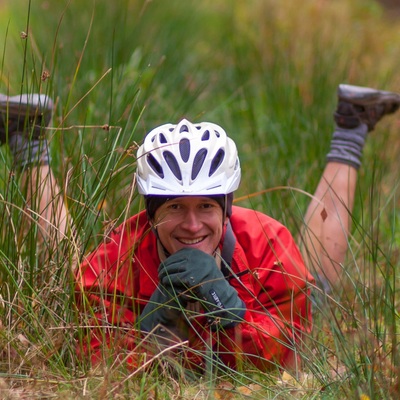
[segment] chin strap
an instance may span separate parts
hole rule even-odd
[[[233,233],[232,227],[230,221],[228,221],[225,234],[221,255],[223,261],[221,264],[221,271],[223,272],[224,276],[228,276],[230,273],[230,268],[233,256],[233,254],[236,242],[236,239]]]
[[[167,258],[171,255],[167,250],[159,238],[158,232],[156,228],[153,226],[152,225],[151,229],[155,235],[157,239],[157,247],[159,251],[159,255],[161,260],[162,261]],[[165,257],[161,257],[160,250]]]
[[[228,282],[232,279],[236,279],[243,286],[246,291],[248,290],[241,282],[240,277],[251,272],[248,268],[240,272],[236,273],[232,270],[231,265],[233,257],[233,253],[235,248],[236,241],[230,221],[228,221],[225,234],[224,241],[221,253],[221,271],[225,277]]]

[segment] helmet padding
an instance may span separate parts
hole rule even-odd
[[[145,205],[149,221],[153,221],[156,213],[157,209],[161,206],[166,202],[180,196],[163,196],[149,195],[145,197]],[[219,204],[222,209],[224,216],[230,217],[232,213],[233,193],[230,193],[226,195],[218,195],[206,196],[214,200]]]

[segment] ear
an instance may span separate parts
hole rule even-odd
[[[147,212],[147,219],[152,231],[155,231],[156,233],[156,224],[154,218],[151,218],[149,214]]]
[[[154,218],[148,218],[148,222],[152,229],[156,229],[157,225],[157,224]]]

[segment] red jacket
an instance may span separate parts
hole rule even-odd
[[[243,321],[233,328],[215,332],[206,326],[205,317],[200,315],[188,330],[189,347],[197,357],[197,365],[202,364],[199,358],[208,343],[224,363],[234,368],[238,368],[240,361],[251,362],[258,368],[265,369],[274,364],[289,366],[294,362],[295,347],[300,345],[302,334],[311,330],[311,319],[309,293],[309,283],[314,280],[307,270],[292,236],[284,226],[268,216],[250,209],[234,207],[230,221],[236,240],[231,267],[240,280],[230,278],[229,283],[235,287],[247,308]],[[98,248],[84,260],[77,274],[80,297],[80,308],[89,315],[95,315],[99,327],[92,330],[86,347],[91,349],[92,360],[102,358],[105,348],[120,349],[121,353],[137,354],[139,336],[134,328],[134,322],[158,284],[158,267],[160,263],[156,238],[149,225],[145,212],[141,212],[126,221],[110,234]],[[135,358],[127,357],[128,361],[137,367]],[[89,303],[92,308],[85,308]]]

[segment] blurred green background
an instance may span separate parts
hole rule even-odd
[[[399,67],[398,22],[386,18],[380,5],[373,1],[305,1],[300,5],[293,1],[169,1],[167,5],[160,1],[95,1],[82,4],[77,1],[16,1],[3,2],[1,39],[4,44],[1,71],[1,91],[13,94],[24,92],[46,92],[57,101],[54,126],[63,128],[75,125],[114,125],[123,129],[119,144],[125,148],[135,140],[138,144],[148,130],[164,122],[176,123],[184,117],[192,121],[210,120],[223,126],[239,145],[244,177],[238,196],[281,185],[290,185],[312,192],[320,175],[332,130],[332,115],[336,102],[336,86],[342,82],[382,88],[395,91],[400,89],[397,72]],[[83,152],[78,154],[76,145],[85,146],[85,154],[98,160],[109,151],[110,134],[82,129],[79,141],[77,130],[54,135],[54,163],[67,159],[76,165]],[[365,158],[366,167],[378,161],[385,174],[393,165],[395,156],[393,138],[388,133],[374,136]],[[272,195],[254,199],[253,206],[283,218]],[[393,120],[379,131],[388,131],[393,125]],[[281,193],[278,198],[293,197],[290,193]],[[308,200],[299,198],[302,210]]]

